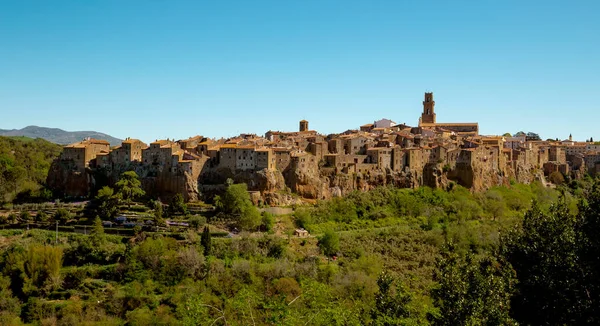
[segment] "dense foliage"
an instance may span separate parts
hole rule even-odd
[[[600,241],[596,235],[600,222],[600,193],[593,179],[574,181],[559,189],[546,188],[539,184],[496,187],[482,193],[472,193],[456,185],[450,190],[381,188],[296,208],[293,216],[258,215],[255,233],[241,233],[228,238],[211,236],[211,230],[228,217],[238,226],[250,200],[243,185],[228,185],[228,192],[219,198],[219,211],[214,217],[190,218],[190,227],[179,237],[159,232],[137,232],[132,238],[106,234],[99,217],[92,222],[89,234],[60,233],[57,240],[53,232],[38,230],[0,230],[0,324],[121,325],[347,325],[576,325],[597,324],[600,293]],[[306,238],[291,236],[297,226],[305,227],[312,235]],[[162,215],[162,203],[150,202],[155,215]],[[105,189],[101,194],[109,199],[119,194]],[[266,219],[271,228],[257,228]]]
[[[58,157],[62,149],[60,145],[54,144],[39,138],[37,139],[32,139],[24,137],[0,137],[0,202],[9,202],[16,199],[19,202],[29,202],[51,198],[52,193],[44,188],[45,181],[51,164],[54,159]]]

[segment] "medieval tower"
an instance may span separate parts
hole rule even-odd
[[[433,99],[433,93],[431,92],[429,93],[425,93],[425,97],[423,103],[423,112],[421,118],[421,123],[430,123],[435,124],[436,122],[436,115],[434,111],[435,102]]]
[[[299,124],[299,131],[302,132],[307,131],[309,130],[308,125],[308,121],[306,120],[301,120]]]

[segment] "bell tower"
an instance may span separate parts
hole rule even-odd
[[[433,93],[431,92],[427,93],[426,91],[424,98],[423,105],[423,111],[420,122],[423,123],[431,123],[435,124],[436,122],[436,115],[434,111],[435,102],[433,99]]]
[[[304,132],[309,130],[308,125],[308,121],[306,120],[301,120],[299,123],[299,130],[300,132]]]

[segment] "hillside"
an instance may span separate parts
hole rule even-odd
[[[51,162],[59,155],[62,149],[59,145],[50,142],[43,139],[34,139],[23,137],[4,137],[0,136],[0,202],[12,200],[16,194],[23,193],[28,193],[30,197],[39,195],[39,191],[45,182]]]
[[[28,126],[18,130],[17,129],[7,130],[0,129],[0,136],[23,136],[31,138],[41,138],[54,143],[64,145],[73,143],[81,140],[87,137],[106,140],[113,146],[121,144],[121,140],[106,134],[94,131],[67,131],[56,128],[50,128],[34,126]]]

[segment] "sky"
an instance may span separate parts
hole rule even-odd
[[[0,0],[0,129],[19,129],[31,124],[68,130],[96,130],[119,138],[134,137],[147,142],[167,138],[180,139],[199,134],[212,138],[231,137],[240,133],[264,134],[268,130],[297,131],[299,119],[309,120],[310,128],[325,134],[341,132],[384,118],[415,126],[421,113],[424,91],[434,92],[438,122],[479,122],[480,134],[497,134],[533,131],[545,138],[599,139],[600,109],[597,98],[600,92],[600,1],[444,0],[344,1],[316,0],[264,1],[142,0],[60,1]]]

